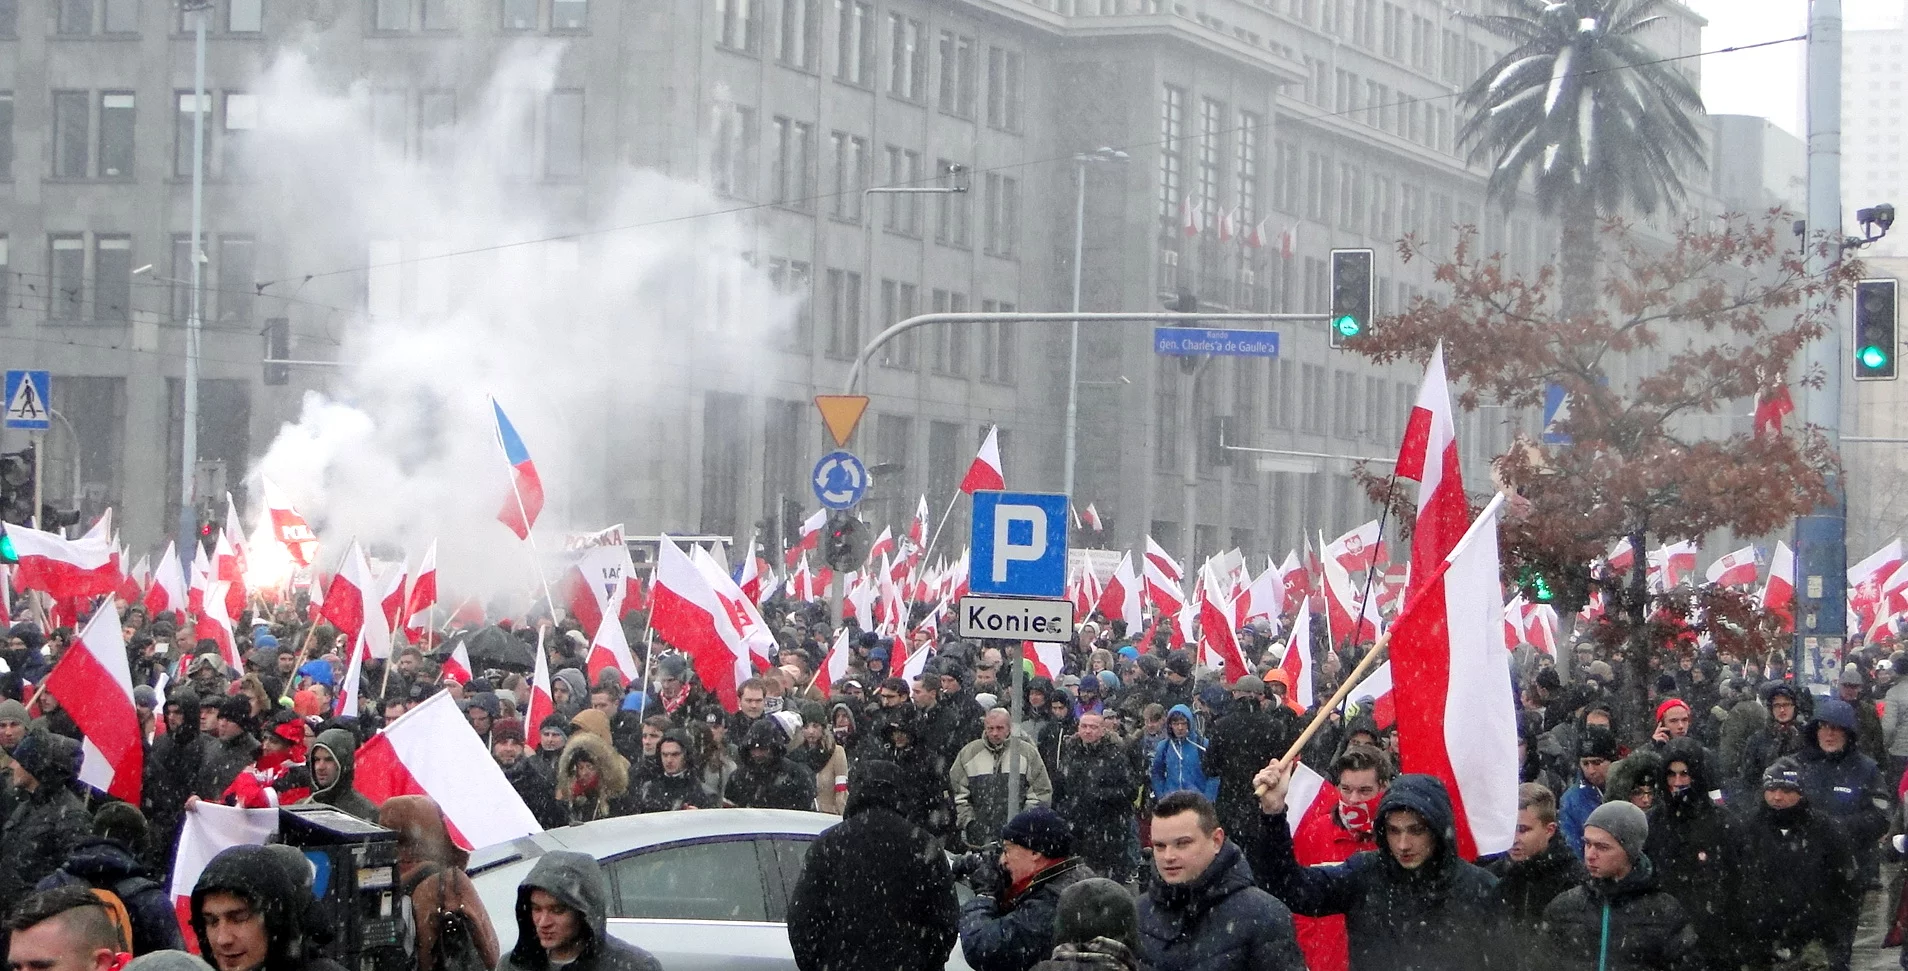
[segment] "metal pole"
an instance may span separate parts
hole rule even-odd
[[[34,484],[33,497],[32,520],[36,528],[46,529],[48,525],[43,515],[44,504],[43,489],[43,477],[45,442],[46,435],[42,432],[33,432],[33,478]],[[59,534],[64,536],[63,528]]]
[[[1071,322],[1069,353],[1068,387],[1065,426],[1063,493],[1071,497],[1074,491],[1077,455],[1077,425],[1078,411],[1080,322],[1076,319]],[[1076,159],[1077,188],[1076,193],[1075,228],[1072,275],[1071,311],[1076,314],[1081,310],[1086,160]]]
[[[71,491],[74,512],[80,511],[83,497],[82,482],[82,461],[80,440],[69,420],[60,412],[49,409],[49,414],[63,425],[68,433],[73,445],[73,455],[71,463],[71,472],[72,478]]]
[[[1196,549],[1198,467],[1198,453],[1199,439],[1197,426],[1196,398],[1199,374],[1206,362],[1202,361],[1192,369],[1183,372],[1183,398],[1181,416],[1182,479],[1183,505],[1182,567],[1189,575],[1194,569]]]
[[[181,480],[177,546],[182,566],[189,572],[196,547],[195,491],[198,444],[200,338],[202,307],[203,164],[204,160],[206,19],[209,15],[210,4],[202,4],[196,9],[195,26],[193,128],[190,242],[187,248],[191,265],[189,307],[185,339],[185,362],[182,393]]]
[[[1018,728],[1024,716],[1025,678],[1022,644],[1015,641],[1010,648],[1011,664],[1010,730],[1008,740],[1007,819],[1011,819],[1020,812],[1021,798],[1021,760],[1018,748],[1015,744]]]
[[[1810,278],[1822,281],[1841,259],[1842,223],[1840,177],[1842,18],[1842,0],[1812,0],[1807,51],[1808,198],[1807,203],[1807,267]],[[1802,600],[1794,647],[1794,672],[1804,672],[1803,648],[1807,638],[1829,638],[1828,648],[1845,636],[1846,536],[1846,495],[1839,475],[1829,481],[1830,501],[1797,520],[1793,542],[1801,568],[1798,594]],[[1804,369],[1825,376],[1820,387],[1803,389],[1802,411],[1805,422],[1821,430],[1831,448],[1839,454],[1844,372],[1842,322],[1833,292],[1823,298],[1825,334],[1806,347]]]

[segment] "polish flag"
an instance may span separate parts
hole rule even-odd
[[[752,534],[739,570],[737,584],[742,593],[753,603],[759,606],[765,599],[764,591],[767,587],[764,582],[760,562],[756,554],[756,543]]]
[[[897,549],[895,540],[889,527],[885,527],[870,548],[867,559],[867,563],[873,563],[884,558],[892,559]]]
[[[1608,569],[1618,576],[1626,574],[1631,570],[1634,564],[1635,550],[1629,538],[1625,537],[1616,542],[1605,559],[1605,563]]]
[[[1032,661],[1035,675],[1052,679],[1058,678],[1063,670],[1063,650],[1061,644],[1052,642],[1022,641],[1023,657]]]
[[[63,653],[40,687],[57,699],[83,734],[80,780],[100,791],[139,806],[144,762],[144,744],[133,698],[133,686],[117,609],[110,599],[101,604],[70,649]]]
[[[1375,520],[1371,520],[1342,535],[1325,547],[1323,559],[1329,563],[1335,562],[1341,570],[1350,573],[1368,570],[1375,564],[1387,560],[1387,550],[1380,538],[1380,524]]]
[[[354,788],[376,805],[398,795],[426,795],[439,804],[453,840],[466,850],[504,842],[542,831],[540,826],[488,751],[482,739],[470,730],[455,701],[445,692],[438,692],[395,720],[357,750]]]
[[[172,612],[175,617],[175,626],[183,620],[187,598],[187,584],[174,543],[169,542],[146,589],[144,603],[148,619],[155,619],[165,612]]]
[[[1236,234],[1235,210],[1228,210],[1221,214],[1218,227],[1218,240],[1222,243],[1230,242]]]
[[[1752,424],[1754,437],[1781,436],[1783,429],[1784,417],[1794,412],[1795,408],[1792,397],[1786,384],[1779,384],[1768,394],[1758,391],[1754,401]]]
[[[1147,539],[1147,547],[1145,555],[1147,562],[1157,568],[1158,573],[1166,578],[1177,589],[1184,581],[1184,571],[1181,565],[1175,560],[1149,535]]]
[[[1298,609],[1309,594],[1310,579],[1295,550],[1288,550],[1288,556],[1279,568],[1283,588],[1282,614]]]
[[[360,545],[354,540],[347,550],[325,596],[321,616],[340,631],[346,642],[356,642],[361,635],[371,658],[385,658],[391,655],[390,628],[379,622],[384,615],[378,586]]]
[[[1097,511],[1095,503],[1090,502],[1081,515],[1083,524],[1087,530],[1097,533],[1104,532],[1103,520]]]
[[[1377,596],[1366,598],[1363,584],[1346,570],[1337,556],[1327,555],[1320,562],[1323,579],[1322,583],[1329,628],[1336,642],[1356,644],[1374,640],[1380,635],[1383,625]]]
[[[608,620],[598,626],[597,632],[591,642],[586,667],[590,683],[597,684],[600,673],[605,670],[617,670],[624,685],[638,679],[638,670],[623,627],[620,620]]]
[[[1268,564],[1268,568],[1245,585],[1235,601],[1235,627],[1243,628],[1252,620],[1263,617],[1276,623],[1281,618],[1284,595],[1283,579],[1276,568]]]
[[[202,542],[195,544],[195,555],[190,565],[190,580],[187,597],[188,610],[195,614],[202,611],[204,597],[211,578],[211,556]]]
[[[1517,815],[1517,725],[1508,666],[1499,643],[1504,612],[1496,531],[1501,495],[1466,529],[1469,507],[1463,484],[1441,344],[1430,359],[1423,388],[1410,416],[1396,469],[1399,476],[1418,481],[1417,516],[1412,537],[1410,600],[1397,620],[1389,653],[1400,674],[1397,682],[1400,750],[1404,771],[1438,776],[1451,796],[1462,859],[1509,849]]]
[[[12,576],[13,568],[9,566],[0,566],[0,626],[9,627],[13,624],[12,600],[13,596]],[[148,618],[156,616],[148,612]]]
[[[1204,230],[1203,208],[1199,200],[1188,192],[1182,198],[1182,213],[1181,226],[1182,234],[1188,238],[1193,238],[1202,234]]]
[[[1369,715],[1380,730],[1391,728],[1397,721],[1395,696],[1393,686],[1391,661],[1387,660],[1374,667],[1366,677],[1358,683],[1348,697],[1364,706],[1364,714]]]
[[[1295,833],[1303,820],[1314,813],[1324,811],[1336,805],[1338,797],[1336,787],[1331,784],[1319,773],[1303,762],[1294,760],[1288,787],[1285,815],[1289,828]]]
[[[813,684],[825,696],[830,696],[834,685],[847,677],[852,653],[848,628],[844,625],[837,634],[817,671]]]
[[[193,954],[199,953],[198,939],[191,923],[191,894],[206,866],[221,852],[237,845],[263,846],[277,834],[280,813],[278,809],[247,809],[227,806],[201,799],[185,812],[174,858],[169,892],[186,948]]]
[[[1758,567],[1755,548],[1751,545],[1724,555],[1707,568],[1705,575],[1708,582],[1722,586],[1751,586],[1757,581]]]
[[[876,624],[875,605],[880,593],[877,584],[860,572],[848,574],[845,580],[844,605],[845,615],[850,615],[856,618],[863,629],[873,631]]]
[[[314,565],[309,572],[307,586],[307,597],[308,601],[307,616],[307,621],[314,621],[322,615],[322,609],[324,601],[324,594],[328,581],[322,578],[318,570]]]
[[[1143,581],[1147,598],[1155,607],[1158,612],[1164,615],[1176,615],[1185,605],[1181,569],[1149,536],[1144,564]]]
[[[442,662],[440,672],[441,680],[461,684],[467,684],[473,677],[467,648],[464,640],[459,640],[448,657]]]
[[[285,547],[294,563],[300,567],[310,567],[316,562],[318,539],[306,520],[296,509],[288,498],[269,478],[261,477],[262,493],[272,536]]]
[[[1590,590],[1584,606],[1578,614],[1578,623],[1580,627],[1598,622],[1603,616],[1605,612],[1605,604],[1603,592],[1601,588],[1593,586]]]
[[[539,730],[542,720],[555,712],[548,653],[543,643],[543,635],[540,630],[537,644],[534,650],[535,656],[530,696],[526,705],[525,733]]]
[[[1246,234],[1243,241],[1245,246],[1255,249],[1264,248],[1267,242],[1266,225],[1269,219],[1269,215],[1254,223]]]
[[[1884,583],[1904,561],[1902,541],[1897,538],[1849,568],[1847,574],[1848,605],[1860,628],[1865,630],[1872,625],[1881,602]],[[1851,630],[1858,626],[1852,623]]]
[[[407,576],[405,563],[401,560],[388,568],[379,583],[379,605],[387,631],[394,631],[400,627],[401,621],[405,619],[406,587]]]
[[[1299,243],[1299,225],[1295,223],[1287,224],[1281,233],[1279,241],[1281,258],[1289,261],[1295,257]]]
[[[432,626],[430,614],[438,603],[437,574],[437,541],[433,539],[419,565],[417,577],[412,583],[403,611],[405,635],[414,643],[422,639],[426,628]]]
[[[800,601],[806,601],[810,599],[809,582],[809,572],[806,558],[802,557],[798,560],[786,585],[786,594],[792,599]]]
[[[978,491],[996,491],[1005,489],[1004,473],[998,442],[998,426],[991,426],[976,456],[959,485],[959,490],[970,495]]]
[[[566,576],[569,609],[587,635],[594,637],[597,630],[608,619],[621,617],[629,591],[628,581],[636,573],[626,543],[618,540],[585,546],[574,553],[575,559]],[[623,532],[620,524],[597,535]]]
[[[228,541],[230,561],[220,560],[221,570],[220,577],[234,584],[228,591],[228,616],[238,618],[244,609],[249,592],[245,577],[248,570],[248,553],[245,543],[243,522],[231,493],[227,492],[227,514],[221,529],[221,539]]]
[[[236,646],[233,618],[226,614],[226,594],[230,584],[225,580],[213,580],[207,588],[207,592],[197,618],[194,634],[195,640],[213,640],[218,644],[222,658],[234,671],[244,672],[243,658]]]
[[[1203,660],[1223,665],[1223,678],[1227,684],[1252,675],[1252,670],[1246,663],[1238,646],[1235,632],[1230,623],[1231,609],[1219,587],[1221,582],[1213,574],[1209,565],[1202,573],[1199,612],[1198,616]]]
[[[1662,592],[1677,588],[1696,568],[1698,546],[1691,540],[1666,545],[1648,553],[1648,563],[1649,581],[1653,589]]]
[[[696,564],[666,536],[661,542],[653,581],[651,621],[654,630],[673,646],[689,654],[705,687],[714,693],[725,708],[733,711],[737,704],[737,684],[751,676],[750,650],[737,634],[728,606],[724,604]]]
[[[119,588],[115,593],[115,597],[129,606],[138,605],[142,600],[145,589],[150,581],[151,571],[149,556],[142,555],[136,565],[122,576]],[[122,553],[122,564],[126,559],[126,554]]]
[[[246,595],[240,558],[233,541],[225,529],[221,527],[216,538],[208,581],[224,583],[224,613],[226,617],[234,620],[242,614],[246,601]]]
[[[723,609],[720,619],[733,633],[733,643],[744,645],[757,671],[773,667],[780,646],[754,603],[744,594],[725,568],[708,552],[698,546],[691,557]]]
[[[1527,604],[1522,594],[1518,592],[1505,605],[1503,619],[1503,639],[1506,650],[1514,650],[1524,642],[1524,615]]]
[[[1783,621],[1783,632],[1792,634],[1794,625],[1795,559],[1792,549],[1783,541],[1778,541],[1771,557],[1769,574],[1758,596],[1758,603],[1763,610],[1777,614]]]
[[[819,543],[819,535],[827,523],[827,510],[823,509],[816,512],[801,523],[799,542],[785,552],[785,565],[792,570],[800,558],[802,552],[815,550]]]
[[[1134,571],[1130,552],[1125,552],[1122,556],[1101,594],[1097,609],[1109,620],[1123,620],[1129,634],[1140,630],[1143,624],[1142,611],[1142,592],[1140,582]]]
[[[497,434],[512,476],[511,494],[506,497],[496,518],[521,539],[526,539],[543,507],[544,493],[539,474],[521,438],[496,401],[492,399]]]
[[[1293,631],[1279,665],[1290,677],[1296,697],[1288,700],[1296,702],[1300,708],[1300,712],[1309,711],[1315,704],[1315,678],[1312,670],[1310,602],[1308,597],[1301,601],[1300,609],[1294,621]]]
[[[929,539],[928,530],[930,511],[925,495],[920,495],[915,513],[909,524],[906,539],[913,544],[917,551],[924,550]]]
[[[364,659],[367,653],[362,636],[352,639],[350,658],[343,682],[338,692],[333,711],[334,719],[355,719],[360,717]]]
[[[68,540],[55,533],[9,524],[4,526],[5,535],[11,538],[18,560],[13,577],[16,588],[44,592],[57,601],[113,593],[119,586],[121,565],[118,553],[110,538],[110,527],[102,531],[99,525],[78,539]],[[102,525],[110,521],[110,510],[101,520]]]

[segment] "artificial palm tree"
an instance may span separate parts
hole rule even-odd
[[[1544,214],[1558,216],[1562,224],[1561,266],[1563,310],[1568,314],[1585,312],[1595,304],[1598,251],[1597,221],[1626,207],[1645,214],[1684,197],[1683,175],[1705,169],[1704,143],[1695,120],[1705,109],[1693,83],[1642,38],[1651,25],[1664,21],[1669,0],[1506,0],[1512,13],[1473,17],[1473,21],[1517,45],[1465,91],[1461,102],[1469,113],[1459,132],[1460,143],[1469,146],[1471,161],[1491,164],[1488,194],[1509,208],[1527,176],[1533,180],[1535,197]]]

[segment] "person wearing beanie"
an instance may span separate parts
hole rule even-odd
[[[91,819],[82,800],[72,791],[82,760],[81,745],[63,736],[31,731],[13,748],[11,772],[18,803],[0,831],[0,901],[20,901],[33,886],[53,872],[91,832]]]
[[[1728,895],[1729,932],[1726,967],[1848,967],[1862,896],[1862,883],[1857,869],[1855,848],[1845,830],[1814,805],[1805,788],[1803,763],[1791,755],[1770,763],[1761,776],[1758,801],[1729,827],[1729,847],[1719,883]]]
[[[542,718],[536,727],[538,734],[531,754],[544,768],[553,778],[559,757],[570,736],[571,730],[569,717],[560,712],[554,712]]]
[[[1058,906],[1055,931],[1056,945],[1051,958],[1036,965],[1033,971],[1139,971],[1139,936],[1137,912],[1132,894],[1122,885],[1106,878],[1094,877],[1075,883],[1062,892]]]
[[[1579,730],[1577,753],[1578,774],[1576,784],[1562,795],[1559,801],[1560,827],[1573,852],[1581,854],[1583,828],[1590,813],[1602,803],[1611,765],[1618,760],[1620,752],[1615,735],[1608,729],[1590,725]]]
[[[1656,709],[1654,718],[1653,743],[1659,748],[1667,744],[1670,740],[1688,735],[1692,724],[1692,712],[1688,703],[1677,697],[1671,697],[1663,700]]]
[[[1744,746],[1739,764],[1733,767],[1735,788],[1739,792],[1752,795],[1760,791],[1764,771],[1778,759],[1799,753],[1803,745],[1802,735],[1804,699],[1793,684],[1785,681],[1771,681],[1760,688],[1761,703],[1768,713],[1768,722],[1750,737]]]
[[[1285,905],[1254,883],[1252,871],[1239,847],[1228,839],[1211,802],[1196,792],[1182,791],[1162,797],[1153,809],[1150,835],[1156,879],[1138,903],[1141,963],[1150,971],[1302,971],[1308,966],[1298,946],[1292,914]]]
[[[135,956],[125,967],[124,971],[213,971],[210,965],[199,957],[184,950],[161,950]]]
[[[975,873],[975,896],[960,908],[959,934],[963,952],[974,971],[1025,971],[1050,955],[1054,947],[1055,919],[1060,897],[1067,887],[1095,875],[1072,851],[1072,833],[1066,821],[1044,805],[1018,812],[1001,830],[997,872],[985,867]]]
[[[154,872],[139,859],[149,837],[147,820],[136,807],[118,801],[102,805],[95,814],[91,834],[75,847],[57,871],[39,882],[38,891],[70,886],[109,891],[117,895],[126,908],[131,928],[130,952],[134,955],[184,947],[179,921],[170,896]]]
[[[253,735],[256,725],[250,700],[244,694],[228,695],[217,705],[217,718],[214,723],[213,742],[195,791],[210,799],[224,793],[237,775],[257,759],[260,748],[259,740]]]
[[[1230,840],[1248,852],[1258,837],[1256,798],[1250,781],[1272,759],[1282,756],[1301,731],[1297,715],[1279,700],[1268,698],[1268,684],[1259,677],[1245,676],[1231,683],[1232,705],[1228,713],[1214,722],[1209,742],[1199,761],[1203,771],[1218,782],[1212,799],[1221,825]]]
[[[798,722],[791,735],[792,744],[787,756],[813,773],[817,811],[840,816],[847,789],[848,764],[847,753],[837,742],[827,723],[827,715],[817,702],[803,700],[795,713],[785,711],[777,714],[777,718],[795,714]]]
[[[909,784],[901,767],[882,759],[860,758],[851,770],[842,820],[811,843],[802,872],[789,901],[787,919],[788,937],[798,968],[837,971],[937,971],[947,963],[958,934],[959,912],[953,877],[937,838],[908,819]]]
[[[1880,765],[1888,763],[1888,753],[1880,717],[1870,691],[1868,678],[1860,666],[1850,661],[1842,667],[1838,680],[1836,697],[1850,705],[1854,713],[1857,731],[1857,749]]]
[[[12,698],[0,700],[0,826],[10,814],[15,803],[14,789],[8,782],[13,749],[25,736],[31,719],[24,704]]]
[[[498,720],[492,727],[490,751],[507,779],[544,830],[559,828],[568,823],[568,811],[554,797],[554,768],[527,749],[523,722],[515,717]],[[553,714],[544,721],[560,716]]]
[[[1698,967],[1696,935],[1677,898],[1657,888],[1654,870],[1644,850],[1650,829],[1644,811],[1626,801],[1611,801],[1595,809],[1586,825],[1584,845],[1585,881],[1555,898],[1545,910],[1546,967],[1570,971],[1621,971],[1650,969],[1662,971]]]

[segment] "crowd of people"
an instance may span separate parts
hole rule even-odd
[[[1435,777],[1400,773],[1397,738],[1354,687],[1342,706],[1306,711],[1279,659],[1284,648],[1261,621],[1238,633],[1250,671],[1222,672],[1116,624],[1083,623],[1055,678],[1012,671],[1013,645],[914,632],[907,655],[934,654],[911,678],[890,670],[891,641],[852,630],[845,674],[817,676],[835,632],[820,605],[769,601],[780,654],[721,703],[687,654],[644,641],[641,615],[623,618],[647,671],[632,681],[612,667],[589,677],[589,638],[574,620],[538,615],[477,630],[445,630],[366,664],[354,687],[334,632],[286,604],[244,634],[242,671],[162,617],[127,611],[124,635],[148,745],[140,805],[116,801],[79,782],[85,739],[53,696],[32,690],[72,642],[73,632],[16,623],[0,651],[0,760],[14,784],[0,789],[0,901],[7,902],[12,968],[113,971],[130,955],[157,971],[181,971],[188,943],[222,971],[336,971],[307,906],[311,874],[270,847],[228,849],[198,880],[183,929],[165,891],[184,818],[200,801],[251,807],[323,804],[399,832],[418,912],[462,914],[484,968],[637,971],[655,959],[605,933],[610,897],[594,859],[548,853],[519,891],[516,946],[503,954],[436,806],[417,796],[374,805],[353,787],[355,752],[377,729],[437,692],[451,692],[524,805],[546,829],[632,814],[739,807],[811,810],[845,817],[814,843],[788,910],[789,941],[803,969],[942,967],[955,943],[977,971],[1088,967],[1357,971],[1556,968],[1639,969],[1847,968],[1865,893],[1897,881],[1898,783],[1908,762],[1908,655],[1852,650],[1825,696],[1802,687],[1778,653],[1765,660],[1689,650],[1635,664],[1621,652],[1578,644],[1557,659],[1525,647],[1507,654],[1518,688],[1521,770],[1516,836],[1508,853],[1466,861],[1453,836],[1462,807]],[[1370,646],[1307,644],[1316,698],[1329,698]],[[544,652],[554,711],[528,724],[532,652]],[[1323,799],[1287,806],[1296,761],[1327,778]],[[411,943],[421,971],[445,966],[428,920]],[[457,643],[473,649],[474,678],[448,678],[443,663]]]

